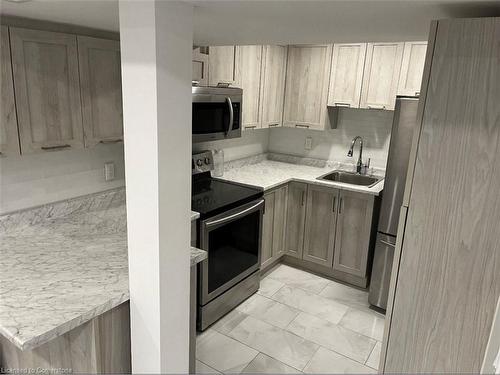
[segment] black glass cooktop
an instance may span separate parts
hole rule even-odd
[[[246,186],[231,182],[225,181],[210,177],[210,171],[202,174],[193,175],[192,186],[192,200],[191,207],[193,211],[199,212],[202,218],[206,217],[213,216],[246,203],[250,202],[263,196],[263,190],[259,188]]]

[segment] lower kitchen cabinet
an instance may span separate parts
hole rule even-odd
[[[288,193],[286,219],[286,228],[285,241],[286,255],[301,259],[302,259],[303,249],[304,229],[306,209],[306,202],[307,184],[295,182],[291,182],[288,187]]]

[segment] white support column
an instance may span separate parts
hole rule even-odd
[[[137,1],[121,0],[120,5],[120,25],[126,180],[129,269],[131,309],[132,368],[134,373],[187,373],[189,353],[189,264],[191,175],[190,170],[191,142],[191,64],[193,29],[193,7],[178,1],[144,0]]]

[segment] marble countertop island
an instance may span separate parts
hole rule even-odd
[[[124,188],[45,206],[0,217],[0,268],[0,333],[21,350],[32,349],[57,337],[128,300],[129,296],[125,193]],[[206,252],[191,247],[191,266],[206,258]]]

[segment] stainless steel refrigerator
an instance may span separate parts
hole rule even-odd
[[[388,295],[396,238],[400,209],[402,204],[413,134],[415,128],[418,103],[418,97],[397,97],[391,134],[391,138],[388,156],[382,201],[381,205],[373,264],[372,268],[369,295],[369,304],[385,310],[387,306]]]

